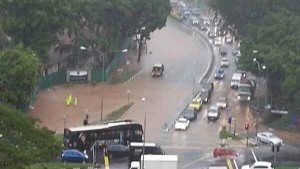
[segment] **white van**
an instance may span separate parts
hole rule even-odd
[[[236,88],[237,90],[239,83],[240,85],[240,83],[242,79],[242,74],[240,73],[234,73],[232,79],[231,78],[231,83],[230,84],[231,88]]]

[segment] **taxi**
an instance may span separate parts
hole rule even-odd
[[[202,107],[202,102],[201,98],[197,97],[196,98],[195,97],[189,105],[189,107],[195,108],[198,112]]]

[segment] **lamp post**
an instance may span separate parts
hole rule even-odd
[[[79,71],[79,54],[77,54],[77,71]],[[80,46],[80,51],[84,51],[87,50],[85,46]]]
[[[265,108],[269,109],[267,108],[270,108],[266,106],[268,106],[268,67],[264,65],[262,67],[263,70],[266,70],[266,78],[265,91],[266,95],[265,93]]]
[[[260,103],[259,105],[259,100],[257,97],[257,104],[256,119],[256,135],[257,137],[258,130],[259,116],[259,109]],[[261,69],[260,64],[255,57],[254,59],[253,57],[253,62],[255,62],[257,64],[259,72],[258,73],[258,77],[257,80],[260,76]],[[256,54],[257,52],[257,50],[253,50],[253,54]]]
[[[145,110],[144,119],[144,132],[143,147],[143,151],[142,155],[143,153],[142,166],[141,165],[142,169],[146,168],[145,167],[144,162],[145,148],[146,133],[146,121],[147,115],[145,107],[145,98],[142,98],[142,101],[144,105],[144,112]]]
[[[105,70],[105,60],[107,57],[109,53],[114,52],[119,52],[117,51],[109,51],[105,53],[102,57],[102,72],[101,83],[102,83],[101,87],[102,85],[101,90],[101,105],[100,118],[101,123],[103,119],[103,110],[104,94],[103,85],[105,73],[104,74]],[[128,49],[124,49],[120,52],[125,53],[129,52],[128,51]]]

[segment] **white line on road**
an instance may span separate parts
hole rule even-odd
[[[235,169],[238,169],[238,167],[237,163],[235,159],[233,159],[234,165],[235,165]]]
[[[257,163],[257,158],[253,150],[253,148],[251,148],[251,151],[254,158]]]
[[[182,169],[184,169],[190,166],[195,164],[200,161],[204,160],[204,159],[209,157],[210,155],[207,154],[206,156],[202,157],[191,162],[183,166]]]

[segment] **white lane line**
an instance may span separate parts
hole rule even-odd
[[[210,48],[210,47],[204,37],[203,37],[199,35],[198,34],[198,38],[202,40],[201,41],[205,43],[208,50],[209,55],[210,59],[210,61],[208,65],[209,65],[205,71],[205,73],[198,81],[198,83],[199,85],[201,81],[204,77],[204,76],[207,72],[209,69],[210,65],[212,61],[212,54]]]
[[[235,169],[238,169],[238,167],[237,163],[235,159],[233,159],[234,165],[235,165]]]
[[[257,158],[253,150],[253,148],[251,148],[251,151],[254,158],[257,163]]]
[[[210,155],[207,154],[206,156],[202,157],[191,162],[183,166],[182,169],[184,169],[199,162],[200,161],[204,160],[204,159],[209,157]]]

